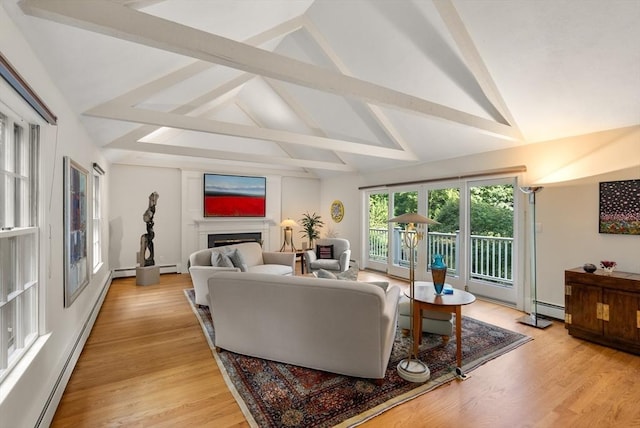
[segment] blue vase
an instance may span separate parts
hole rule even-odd
[[[431,266],[431,271],[435,290],[438,295],[443,294],[443,290],[445,282],[446,277],[447,267],[443,260],[442,255],[438,254],[434,254],[433,259]]]

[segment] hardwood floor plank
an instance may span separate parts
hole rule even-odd
[[[104,427],[108,426],[153,427],[195,426],[200,427],[244,427],[248,426],[236,402],[227,388],[198,323],[183,294],[183,289],[192,287],[189,275],[167,274],[161,276],[161,284],[149,286],[135,286],[135,278],[115,279],[57,410],[52,427]],[[485,427],[625,427],[640,426],[640,357],[570,337],[560,321],[543,331],[515,322],[522,313],[510,308],[479,300],[463,308],[462,314],[532,336],[534,340],[474,370],[465,382],[455,381],[388,411],[361,426],[368,427],[443,427],[462,426]],[[386,280],[406,288],[404,281],[363,270],[359,280]]]

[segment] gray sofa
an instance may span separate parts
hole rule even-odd
[[[375,285],[354,281],[322,279],[313,277],[284,277],[264,274],[221,272],[215,274],[208,282],[210,306],[215,327],[215,345],[218,349],[325,371],[362,378],[379,379],[384,378],[394,341],[397,321],[397,306],[400,290],[398,286],[390,286],[386,291]]]
[[[195,302],[200,305],[208,305],[208,281],[214,273],[224,271],[240,272],[244,268],[247,272],[286,276],[295,275],[295,253],[271,252],[264,252],[258,242],[248,242],[200,250],[191,254],[189,258],[189,270],[195,292]],[[240,252],[244,267],[228,266],[212,266],[212,253],[229,253],[236,249]]]

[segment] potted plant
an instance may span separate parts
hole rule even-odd
[[[310,214],[306,212],[299,221],[302,226],[303,230],[300,232],[303,237],[307,237],[309,241],[309,248],[313,248],[313,240],[320,238],[320,227],[324,225],[324,223],[321,219],[321,216],[317,215],[316,213]]]

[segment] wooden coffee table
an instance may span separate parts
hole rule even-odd
[[[422,310],[428,310],[455,314],[456,318],[456,361],[457,365],[456,369],[458,376],[464,378],[462,367],[461,332],[462,332],[461,323],[462,318],[461,311],[461,306],[473,303],[476,299],[474,295],[468,292],[462,290],[454,289],[453,294],[436,295],[433,283],[429,282],[416,281],[414,292],[413,329],[413,338],[414,354],[418,356],[418,347],[421,342],[422,334],[421,322],[422,318]],[[408,291],[404,293],[408,295]]]

